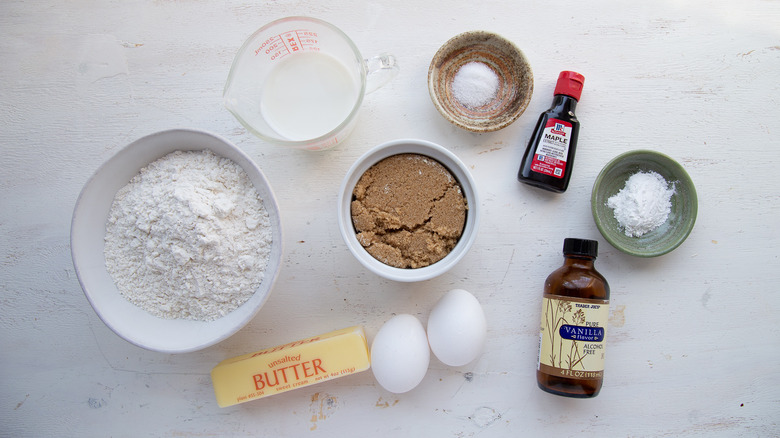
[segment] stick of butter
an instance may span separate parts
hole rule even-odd
[[[220,363],[212,370],[211,375],[217,402],[220,407],[225,407],[356,373],[369,369],[370,365],[367,341],[362,327],[355,326],[225,360]]]

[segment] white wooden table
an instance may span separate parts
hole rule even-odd
[[[13,1],[0,2],[0,436],[650,436],[778,436],[780,416],[780,171],[780,3],[769,1],[514,2],[372,1]],[[201,128],[228,137],[258,162],[274,188],[283,214],[285,261],[271,298],[250,325],[226,341],[196,353],[169,355],[142,350],[119,338],[98,319],[79,287],[68,250],[71,213],[79,191],[98,166],[125,145],[144,134],[175,127]],[[364,270],[346,249],[336,224],[336,191],[348,167],[370,147],[405,136],[443,144],[466,162],[476,180],[484,214],[478,238],[468,255],[449,274],[412,285],[386,281]],[[235,52],[249,34],[272,19],[307,14],[335,23],[353,38],[366,56],[387,50],[397,56],[402,70],[392,83],[367,97],[357,128],[346,142],[330,152],[287,151],[259,140],[244,130],[221,105],[222,88]],[[489,321],[489,338],[482,358],[466,367],[450,368],[435,360],[420,387],[400,396],[383,391],[368,372],[225,409],[217,408],[208,372],[225,358],[352,325],[364,325],[370,339],[391,315],[411,312],[425,322],[432,305],[449,288],[469,289],[482,301]],[[597,238],[601,243],[597,266],[613,287],[605,387],[595,400],[573,400],[549,395],[536,388],[535,373],[542,283],[547,274],[560,265],[564,237]],[[599,234],[590,214],[590,188],[602,165],[621,152],[644,147],[666,153],[685,166],[698,188],[699,217],[691,236],[677,251],[655,259],[637,259],[614,250]],[[440,45],[455,34],[474,29],[493,31],[515,42],[529,58],[536,78],[534,96],[525,114],[510,127],[492,134],[472,135],[449,124],[434,109],[425,86],[429,62]],[[587,82],[577,111],[582,127],[574,177],[566,194],[554,195],[519,184],[514,177],[538,114],[550,105],[556,75],[567,68],[584,74]]]

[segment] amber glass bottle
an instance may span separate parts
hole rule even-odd
[[[603,380],[605,339],[609,309],[609,287],[607,281],[594,267],[594,261],[597,257],[598,241],[566,238],[563,246],[564,264],[547,277],[544,288],[540,334],[539,363],[537,370],[537,383],[542,390],[559,395],[578,398],[595,397],[601,389]]]

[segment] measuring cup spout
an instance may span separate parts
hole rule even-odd
[[[222,98],[223,104],[231,113],[235,113],[236,103],[236,98],[233,93],[232,81],[228,81],[225,86]]]
[[[366,94],[370,93],[380,88],[390,82],[399,72],[399,66],[396,57],[387,53],[383,53],[364,60],[366,69]]]
[[[260,108],[260,102],[245,96],[257,92],[253,90],[241,89],[241,87],[236,87],[235,83],[229,81],[224,88],[222,99],[222,104],[241,124],[252,132],[256,134],[265,124],[262,120]]]

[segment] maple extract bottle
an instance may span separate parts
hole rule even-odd
[[[573,167],[579,129],[579,123],[575,114],[575,109],[581,95],[584,83],[584,75],[571,71],[563,71],[559,75],[555,89],[552,107],[540,115],[522,160],[518,176],[519,181],[527,184],[558,193],[564,192],[568,187]]]
[[[539,388],[553,394],[577,398],[594,398],[602,388],[605,357],[605,341],[609,309],[609,287],[607,281],[594,267],[599,242],[592,240],[566,238],[563,245],[564,265],[551,273],[545,281],[541,317],[537,379]]]

